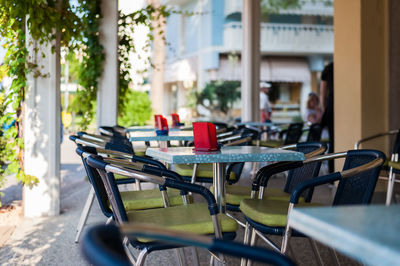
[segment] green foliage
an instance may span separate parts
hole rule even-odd
[[[118,124],[122,126],[143,125],[150,119],[152,114],[151,103],[147,93],[137,91],[129,90],[124,100],[125,112],[121,113],[118,118]]]
[[[155,6],[150,4],[145,7],[130,14],[126,15],[120,13],[120,18],[118,23],[119,41],[118,53],[119,57],[119,97],[118,104],[119,116],[124,117],[129,111],[124,98],[129,97],[130,91],[129,86],[132,81],[130,75],[129,70],[131,69],[131,65],[129,61],[129,55],[137,52],[133,38],[133,36],[138,26],[144,26],[148,28],[147,36],[143,51],[148,55],[151,48],[151,43],[154,38],[154,32],[156,31],[163,36],[162,25],[166,22],[166,18],[170,16],[174,12],[163,5]],[[151,63],[151,57],[144,58],[147,63],[143,64],[143,69],[138,70],[138,74],[142,74],[146,72],[150,66],[154,67]]]
[[[98,86],[98,79],[101,75],[104,58],[103,48],[100,43],[99,38],[99,24],[101,16],[100,4],[101,0],[91,1],[80,0],[81,6],[80,12],[84,14],[82,19],[83,31],[83,63],[82,61],[78,82],[82,87],[78,90],[74,101],[71,106],[72,111],[82,114],[82,119],[79,123],[80,128],[85,129],[90,123],[94,117]],[[119,97],[118,102],[119,117],[125,117],[129,112],[126,99],[130,97],[130,91],[129,87],[132,82],[129,71],[131,67],[129,60],[130,53],[136,53],[136,48],[132,37],[138,25],[146,26],[149,30],[148,37],[144,48],[144,52],[149,52],[151,48],[151,42],[153,38],[154,31],[158,29],[161,34],[161,24],[165,23],[165,19],[173,12],[163,5],[156,7],[152,4],[147,6],[131,14],[125,15],[119,14],[118,28],[119,36],[118,56],[119,62],[119,84],[118,93]],[[144,74],[151,65],[151,61],[149,57],[145,59],[148,62],[140,72]],[[157,20],[160,24],[152,23]]]
[[[301,0],[263,0],[261,1],[262,13],[277,13],[280,11],[278,10],[293,8],[300,8],[301,6]]]
[[[7,76],[8,70],[7,66],[5,65],[0,65],[0,82]]]
[[[79,54],[78,53],[74,51],[70,51],[66,56],[66,60],[68,61],[68,82],[73,83],[78,83],[80,70],[81,70],[81,63],[78,58],[79,56]],[[61,66],[61,74],[62,78],[65,78],[64,74],[65,72],[65,66],[63,63]]]
[[[82,26],[83,30],[82,35],[82,49],[83,59],[79,69],[78,82],[81,86],[76,92],[76,96],[71,105],[72,110],[83,115],[79,123],[79,127],[85,130],[94,117],[98,86],[98,82],[103,70],[103,64],[105,57],[101,43],[100,45],[99,32],[101,13],[101,0],[94,0],[90,1],[80,0],[80,4],[79,11],[83,14],[82,19]]]
[[[262,14],[280,13],[279,12],[280,10],[291,9],[297,9],[301,7],[304,2],[310,1],[314,3],[318,2],[322,2],[325,5],[332,5],[334,0],[284,0],[261,0],[261,10]]]
[[[72,10],[69,1],[41,0],[34,1],[26,0],[0,0],[0,37],[4,43],[3,47],[7,50],[4,60],[4,68],[7,69],[7,74],[12,80],[11,86],[6,95],[3,91],[0,98],[0,125],[10,125],[14,119],[19,126],[21,119],[21,107],[25,97],[26,79],[27,75],[32,72],[36,76],[45,76],[48,74],[39,72],[41,67],[35,61],[35,56],[28,56],[27,45],[31,45],[34,39],[39,45],[50,43],[54,46],[56,40],[63,45],[67,45],[71,44],[71,40],[77,36],[79,31],[79,19]],[[34,185],[38,182],[37,178],[25,174],[23,166],[23,153],[24,145],[22,131],[19,127],[12,126],[6,131],[0,130],[0,187],[4,180],[4,176],[12,173],[16,173],[17,179],[21,181],[26,185],[30,186]],[[25,31],[29,31],[31,37],[28,44]],[[35,47],[34,51],[39,57],[44,55],[39,53],[39,50]]]
[[[197,104],[201,104],[212,111],[218,111],[226,113],[231,109],[235,101],[239,100],[241,95],[240,88],[240,81],[216,81],[218,82],[212,82],[208,83],[205,87],[200,93],[196,92],[195,96],[197,100]]]

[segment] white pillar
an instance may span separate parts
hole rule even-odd
[[[113,126],[117,124],[118,98],[118,0],[102,0],[101,7],[103,16],[100,27],[100,41],[103,46],[105,56],[105,60],[103,64],[103,74],[99,81],[99,85],[97,97],[97,126]]]
[[[197,36],[198,40],[197,41],[198,45],[197,66],[197,89],[198,91],[202,91],[204,89],[205,85],[204,72],[205,72],[203,68],[203,37],[203,29],[204,25],[203,18],[204,15],[200,15],[198,18],[198,32]],[[197,11],[199,14],[203,14],[204,10],[204,0],[198,0],[196,13]]]
[[[60,124],[60,99],[60,50],[59,41],[56,42],[55,54],[51,52],[51,45],[41,46],[28,38],[27,39],[29,54],[32,60],[37,63],[42,74],[47,74],[47,77],[39,77],[35,78],[33,74],[29,74],[26,91],[24,124],[25,142],[24,166],[26,175],[32,175],[39,179],[38,185],[32,188],[24,187],[24,215],[27,217],[50,216],[58,215],[60,211],[60,133],[61,129]],[[34,50],[35,47],[40,48],[35,54]],[[45,54],[45,58],[41,57],[42,53]]]
[[[241,102],[242,106],[242,112],[241,116],[243,122],[250,121],[259,121],[259,91],[260,69],[260,20],[261,12],[260,1],[248,0],[243,0],[242,23],[243,31],[243,35],[242,64]]]
[[[164,23],[164,19],[162,17],[157,20],[151,21],[154,28],[153,35],[152,61],[154,66],[152,70],[151,81],[151,85],[150,98],[153,110],[155,114],[162,114],[166,115],[169,111],[169,101],[171,101],[171,97],[167,94],[171,93],[164,88],[164,80],[165,60],[166,56],[165,37],[166,24]],[[161,1],[159,0],[147,0],[147,3],[152,5],[156,7],[160,7]]]

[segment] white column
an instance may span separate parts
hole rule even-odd
[[[169,103],[171,99],[167,91],[164,87],[164,80],[165,60],[166,56],[165,37],[166,24],[162,22],[165,20],[162,18],[152,21],[153,26],[155,30],[153,32],[153,36],[152,61],[154,66],[152,70],[151,79],[151,84],[150,99],[152,104],[152,108],[155,114],[168,114],[169,108],[168,109]],[[160,0],[147,0],[147,3],[152,5],[156,7],[160,6],[161,2]]]
[[[197,61],[197,89],[198,91],[202,91],[204,89],[205,85],[204,73],[203,64],[203,52],[204,48],[203,43],[203,26],[204,28],[203,19],[204,15],[200,15],[198,18],[198,31],[197,38],[198,38],[197,42],[198,46]],[[199,14],[203,14],[204,10],[204,0],[198,0],[196,13],[197,11]]]
[[[101,7],[103,16],[100,27],[100,40],[104,50],[105,56],[105,60],[103,64],[103,74],[99,81],[99,85],[97,97],[97,126],[113,126],[117,124],[118,98],[118,0],[102,0]]]
[[[259,91],[260,69],[260,20],[261,12],[260,1],[248,0],[243,0],[242,22],[243,32],[242,67],[241,99],[242,109],[241,117],[243,122],[250,121],[259,121]]]
[[[55,53],[51,53],[51,45],[41,46],[27,38],[28,47],[30,59],[37,63],[42,74],[46,74],[46,77],[39,77],[35,78],[33,74],[29,74],[26,91],[25,104],[24,129],[25,137],[25,150],[24,165],[26,174],[36,176],[39,180],[38,185],[31,188],[26,186],[24,190],[24,215],[27,217],[50,216],[58,215],[60,211],[60,133],[61,129],[60,124],[60,110],[61,106],[60,101],[60,47],[57,40]],[[40,48],[35,54],[34,50],[35,47]],[[43,59],[42,53],[46,55]]]

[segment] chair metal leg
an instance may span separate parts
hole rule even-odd
[[[386,204],[387,206],[391,204],[391,202],[393,194],[394,184],[395,178],[395,174],[393,173],[393,169],[391,166],[390,169],[388,183],[386,199]]]
[[[250,246],[254,246],[256,244],[257,238],[256,230],[253,227],[251,234]],[[252,260],[248,259],[247,262],[247,266],[251,266],[253,265],[252,262],[253,264]]]
[[[106,224],[107,225],[109,225],[113,220],[113,216],[111,216],[107,219]]]
[[[281,252],[282,254],[286,254],[286,252],[289,241],[291,234],[291,229],[289,225],[287,225],[285,229],[285,230],[282,242],[281,248]]]
[[[238,224],[239,225],[243,227],[244,229],[246,225],[244,224],[246,223],[244,223],[238,219],[233,216],[233,215],[229,213],[225,213],[227,216],[235,220]]]
[[[324,264],[323,260],[319,251],[316,243],[314,239],[308,238],[310,242],[312,249],[319,265],[323,266]]]
[[[142,190],[141,186],[141,182],[139,180],[135,180],[134,186],[134,190],[137,191],[141,191]]]
[[[258,162],[253,162],[252,164],[251,177],[253,181],[255,177],[257,172],[257,168],[258,170],[259,168],[260,163]]]
[[[251,234],[250,246],[254,246],[256,244],[257,236],[256,231],[253,227]]]
[[[197,162],[195,165],[194,163],[193,169],[191,182],[192,184],[196,183],[196,178],[198,166]]]
[[[281,250],[273,241],[269,239],[261,233],[260,232],[256,230],[257,231],[255,231],[258,236],[259,237],[265,242],[273,249],[277,252],[281,252]]]
[[[132,264],[132,265],[136,265],[137,260],[136,260],[135,256],[131,250],[132,247],[127,237],[124,237],[123,241],[123,245],[125,252],[125,253]]]
[[[245,226],[244,233],[244,239],[243,243],[246,245],[248,245],[250,240],[250,225],[247,221]],[[247,263],[247,259],[243,258],[241,260],[241,266],[245,266]]]
[[[85,204],[80,217],[77,227],[77,231],[75,239],[75,243],[78,243],[81,234],[84,226],[85,226],[91,207],[92,206],[95,194],[93,187],[91,185],[91,188],[89,192],[88,197]]]
[[[213,255],[211,255],[210,258],[210,264],[208,265],[213,266],[214,266],[214,260],[215,260]]]
[[[136,266],[143,266],[146,258],[148,254],[148,253],[147,249],[143,249],[139,254],[138,258],[137,259]]]

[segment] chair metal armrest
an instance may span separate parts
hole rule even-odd
[[[205,187],[195,184],[193,184],[172,179],[168,178],[165,178],[165,183],[163,184],[167,187],[169,187],[194,193],[201,195],[207,202],[210,215],[215,215],[219,212],[217,203],[216,202],[214,195],[210,192],[210,190]]]
[[[249,142],[253,139],[251,137],[247,137],[245,138],[239,139],[226,144],[223,145],[225,146],[235,146],[248,142]]]
[[[111,137],[106,136],[102,135],[98,135],[92,134],[86,132],[80,131],[78,131],[77,134],[79,137],[85,139],[93,141],[102,142],[107,142],[111,140]]]
[[[323,161],[328,160],[332,160],[340,158],[342,158],[346,157],[347,153],[348,152],[336,152],[338,153],[333,153],[316,156],[309,158],[307,158],[304,162],[304,164],[315,162]]]
[[[385,161],[381,158],[378,158],[374,160],[362,165],[346,170],[342,171],[341,173],[341,177],[343,178],[347,178],[363,172],[371,169],[382,165],[384,162]]]
[[[225,143],[231,141],[236,141],[241,139],[241,134],[235,134],[237,135],[228,136],[230,137],[222,138],[218,139],[218,142],[223,143]]]
[[[278,149],[287,150],[292,150],[296,148],[297,144],[288,144],[290,145],[285,145],[278,148]]]
[[[91,141],[81,139],[77,136],[70,136],[70,139],[74,141],[77,144],[88,146],[96,148],[103,148],[104,150],[104,146],[103,143],[97,142],[89,142]]]
[[[356,143],[355,141],[354,149],[359,149],[360,144],[367,141],[375,139],[381,137],[389,135],[393,135],[398,133],[399,131],[399,129],[395,129],[397,130],[392,130],[385,132],[379,133],[365,138],[357,141]]]
[[[113,134],[107,130],[103,129],[105,128],[99,127],[98,129],[100,133],[108,136],[113,137]]]
[[[168,177],[179,181],[184,182],[184,180],[181,175],[173,171],[169,170],[165,168],[160,168],[148,165],[143,165],[142,170],[142,171],[146,173],[155,175],[160,176]]]
[[[310,158],[323,153],[325,152],[327,148],[326,146],[323,146],[318,149],[313,151],[306,154],[305,155],[306,159]],[[292,150],[296,148],[297,148],[297,144],[290,144],[281,147],[278,149],[287,150]]]
[[[166,166],[162,163],[156,160],[144,157],[139,157],[141,156],[132,155],[131,158],[132,162],[138,162],[152,165],[162,169],[166,169]]]
[[[127,153],[119,151],[106,149],[104,147],[102,148],[96,148],[97,152],[97,153],[102,154],[108,155],[115,156],[122,158],[130,159],[132,158],[132,154]]]

